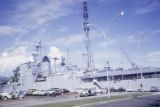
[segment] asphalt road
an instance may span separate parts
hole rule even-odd
[[[78,95],[66,95],[54,97],[48,96],[32,96],[26,97],[23,99],[12,100],[4,101],[0,101],[0,107],[23,107],[36,105],[45,104],[52,103],[63,102],[77,100],[87,99],[101,97],[107,96],[107,94],[99,94],[96,96],[82,97],[78,97]],[[113,97],[115,95],[119,95],[128,94],[126,93],[112,93]]]
[[[103,94],[105,95],[101,95],[86,97],[77,97],[77,95],[66,95],[54,97],[46,96],[35,96],[31,97],[33,96],[25,97],[24,99],[12,100],[4,101],[0,101],[0,107],[23,107],[36,105],[43,104],[54,103],[59,102],[63,102],[76,100],[87,99],[100,97],[107,96],[107,94]],[[160,103],[160,94],[156,94],[158,95],[153,95],[145,97],[134,98],[130,99],[121,99],[124,101],[117,101],[119,100],[107,102],[102,104],[103,103],[99,104],[101,103],[95,105],[81,106],[84,107],[160,107],[160,106],[148,106],[146,105],[157,104],[159,101]],[[127,93],[113,93],[112,95],[120,95],[127,94]],[[129,94],[131,94],[132,93],[128,93]]]
[[[134,98],[123,100],[112,101],[108,102],[95,104],[82,106],[80,107],[160,107],[160,94],[156,94],[158,95],[153,95],[140,97]]]
[[[70,100],[75,99],[75,95],[66,95],[62,96],[58,96],[56,97],[48,96],[30,96],[26,97],[23,99],[12,100],[4,101],[0,101],[0,107],[24,107],[36,105],[43,104],[53,103],[58,102],[62,102]]]
[[[78,97],[78,95],[66,95],[54,97],[48,96],[30,96],[26,97],[23,99],[12,100],[4,101],[0,101],[0,107],[23,107],[36,105],[45,104],[52,103],[63,102],[76,100],[87,99],[99,97],[107,96],[107,94],[98,94],[97,96],[83,97]],[[122,95],[127,93],[112,93],[112,95]]]

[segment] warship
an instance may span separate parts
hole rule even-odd
[[[32,53],[33,59],[33,61],[31,61],[24,63],[20,65],[13,71],[13,75],[9,81],[0,86],[5,90],[21,90],[26,91],[29,89],[46,90],[52,88],[63,88],[71,90],[78,89],[78,88],[95,87],[98,89],[104,89],[115,88],[113,89],[123,88],[130,91],[149,91],[153,87],[159,88],[160,90],[160,68],[148,67],[139,67],[134,64],[136,63],[132,63],[133,67],[130,69],[125,70],[121,68],[114,70],[109,66],[109,64],[103,68],[99,69],[94,69],[93,56],[90,44],[90,39],[89,30],[90,32],[88,17],[87,2],[83,2],[83,28],[84,34],[85,40],[84,38],[85,53],[82,55],[86,61],[86,66],[85,68],[81,68],[77,66],[68,64],[65,63],[65,59],[63,56],[61,59],[61,63],[59,64],[60,68],[56,70],[56,66],[54,66],[54,71],[51,66],[51,60],[52,59],[47,56],[43,56],[43,58],[41,54],[42,49],[41,42],[40,40],[36,46],[35,44],[34,52]],[[56,65],[56,63],[57,57],[53,58],[53,59]]]

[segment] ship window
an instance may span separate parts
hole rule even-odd
[[[122,80],[122,76],[120,75],[116,75],[118,76],[114,76],[114,80],[117,81],[118,81]]]
[[[95,78],[100,82],[101,81],[107,81],[107,77],[105,76],[101,76],[103,77],[99,77]]]
[[[156,74],[160,74],[160,71],[159,71],[157,72],[156,73]]]
[[[146,78],[152,78],[156,77],[156,73],[154,72],[150,72],[152,73],[147,73],[143,74],[143,77]]]
[[[92,82],[93,80],[93,78],[84,78],[86,79],[82,79],[82,81],[87,82]]]
[[[137,79],[137,74],[133,74],[129,75],[123,75],[123,80],[133,79]]]

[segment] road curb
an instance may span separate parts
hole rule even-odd
[[[114,102],[124,101],[129,99],[138,98],[144,97],[152,95],[160,94],[160,93],[151,93],[151,94],[139,96],[134,96],[136,97],[130,96],[126,98],[118,99],[114,99],[106,101],[98,102],[86,104],[81,105],[77,106],[71,106],[74,107],[85,107],[93,105],[103,104],[107,103]]]
[[[122,101],[127,100],[132,98],[133,97],[129,97],[127,98],[120,99],[116,99],[105,101],[99,102],[86,104],[77,106],[71,106],[74,107],[85,107],[93,105],[101,104],[113,102]]]

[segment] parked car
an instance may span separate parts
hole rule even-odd
[[[5,100],[12,99],[12,94],[8,92],[0,92],[0,99]]]
[[[142,89],[137,89],[138,92],[142,92]]]
[[[82,89],[79,94],[80,97],[87,96],[93,96],[97,95],[96,90],[95,88],[84,88],[86,89]]]
[[[56,95],[61,95],[62,93],[61,89],[57,88],[52,88],[52,90],[54,90]]]
[[[100,94],[104,93],[107,93],[107,89],[96,89],[96,93],[102,93]]]
[[[62,90],[58,88],[51,88],[50,90],[49,88],[48,94],[54,96],[61,95],[62,94]]]
[[[150,92],[158,92],[159,91],[158,87],[154,86],[153,85],[150,89]]]
[[[56,96],[56,91],[52,89],[49,89],[47,93],[47,95]]]
[[[45,96],[47,93],[43,90],[37,90],[33,92],[32,95],[37,96]]]
[[[78,88],[74,90],[71,90],[71,93],[75,94],[79,94],[81,91],[82,90],[84,89],[82,88]]]
[[[111,89],[110,87],[110,92],[117,92],[118,90],[112,87]]]
[[[81,89],[79,93],[80,98],[81,97],[86,96],[88,96],[88,89]]]
[[[35,89],[28,89],[28,92],[25,94],[29,96],[34,94],[32,93],[37,90]]]
[[[127,88],[126,91],[128,92],[132,92],[135,91],[131,88]]]
[[[67,89],[61,89],[61,92],[64,93],[69,93],[71,92]]]
[[[125,92],[127,90],[122,87],[119,87],[118,90],[118,92]]]

